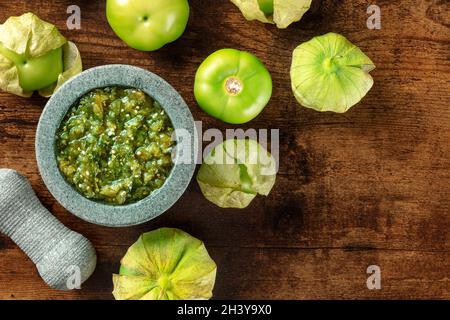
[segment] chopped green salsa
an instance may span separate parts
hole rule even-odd
[[[143,199],[153,191],[161,187],[168,176],[173,165],[171,156],[174,143],[172,136],[174,130],[169,118],[159,103],[139,89],[112,87],[94,89],[81,98],[79,102],[70,109],[61,124],[56,136],[56,156],[59,168],[66,179],[75,189],[87,198],[116,205],[128,204]]]

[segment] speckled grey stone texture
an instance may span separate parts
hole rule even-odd
[[[61,290],[73,289],[72,285],[78,285],[70,279],[79,271],[80,284],[87,280],[94,270],[96,265],[96,255],[94,247],[85,237],[65,227],[47,210],[43,207],[26,178],[14,170],[8,169],[0,169],[0,231],[12,239],[30,258],[35,264],[42,279],[51,287]]]
[[[75,215],[89,222],[101,225],[117,227],[134,225],[143,223],[156,217],[171,207],[185,191],[193,175],[195,168],[195,159],[198,149],[197,134],[193,118],[188,107],[176,90],[160,77],[150,72],[140,68],[126,65],[108,65],[90,69],[67,81],[49,100],[41,116],[38,126],[36,137],[36,155],[39,169],[46,186],[59,203]],[[177,153],[189,152],[192,160],[187,164],[176,161],[170,174],[162,187],[154,191],[147,197],[133,204],[118,206],[97,202],[87,199],[75,190],[64,178],[58,168],[54,148],[56,131],[69,108],[77,102],[79,98],[93,89],[108,86],[120,86],[137,88],[142,90],[159,102],[168,115],[175,129],[189,133],[192,138],[190,150],[178,151],[180,145],[187,145],[182,136],[177,134]]]

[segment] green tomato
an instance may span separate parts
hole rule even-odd
[[[18,71],[20,85],[24,91],[30,92],[42,89],[49,86],[57,81],[59,76],[63,71],[63,57],[62,48],[55,49],[41,56],[33,58],[26,57],[25,55],[20,55],[8,49],[0,44],[0,53],[14,63]]]
[[[261,10],[262,11],[267,15],[269,15],[273,14],[274,10],[274,5],[273,0],[258,0],[258,3]]]
[[[194,92],[196,100],[202,109],[210,115],[228,123],[235,124],[240,124],[245,123],[255,118],[262,111],[269,101],[272,93],[272,80],[270,74],[261,61],[253,55],[247,52],[233,49],[223,49],[213,53],[202,63],[197,71],[195,78]]]
[[[189,17],[189,4],[187,0],[107,0],[106,8],[107,20],[114,31],[126,44],[135,49],[145,51],[154,51],[159,49],[165,45],[178,39],[183,33],[187,25]]]

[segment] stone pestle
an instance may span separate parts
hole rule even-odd
[[[50,287],[61,290],[67,290],[77,288],[93,273],[96,265],[96,252],[91,242],[81,235],[69,229],[59,222],[40,202],[26,178],[15,170],[9,169],[0,169],[0,231],[12,239],[28,256],[34,262],[41,277]]]

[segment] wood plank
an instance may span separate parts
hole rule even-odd
[[[196,69],[203,59],[217,48],[232,47],[253,52],[266,64],[273,77],[274,91],[271,102],[259,117],[241,128],[280,128],[280,170],[275,188],[267,198],[259,197],[246,210],[223,210],[206,201],[193,180],[184,196],[163,216],[140,226],[117,229],[96,226],[80,220],[63,209],[50,195],[39,176],[34,155],[35,128],[46,100],[36,96],[26,99],[0,92],[0,166],[17,169],[28,177],[44,205],[69,227],[87,236],[98,249],[99,262],[96,272],[81,291],[62,293],[46,288],[37,275],[33,265],[9,239],[0,234],[0,299],[112,299],[111,273],[117,270],[120,258],[140,233],[164,226],[180,228],[204,240],[219,267],[214,298],[277,299],[377,298],[400,299],[450,298],[450,191],[450,110],[449,7],[446,1],[375,1],[382,9],[382,29],[371,31],[366,26],[368,0],[316,1],[302,21],[285,30],[278,30],[272,26],[246,21],[238,10],[229,2],[191,0],[191,19],[182,39],[156,52],[146,53],[130,49],[115,36],[104,17],[104,1],[75,1],[82,8],[82,29],[69,31],[65,27],[66,9],[73,1],[57,0],[50,5],[43,1],[1,2],[0,23],[9,16],[31,11],[56,24],[65,36],[77,43],[81,51],[85,68],[112,63],[123,63],[137,65],[159,74],[173,85],[184,97],[196,120],[201,120],[204,128],[234,128],[210,117],[196,106],[192,88]],[[299,43],[329,31],[341,32],[369,55],[377,66],[374,87],[360,104],[344,114],[319,113],[300,107],[291,93],[289,75],[292,51]],[[383,290],[370,292],[365,286],[365,270],[369,264],[379,264],[382,270]]]
[[[221,247],[209,246],[211,255],[219,265],[219,273],[214,292],[214,299],[285,299],[288,295],[300,299],[372,299],[383,298],[390,299],[439,298],[446,299],[450,298],[448,290],[450,283],[448,272],[450,268],[450,253],[404,250],[349,250],[322,248],[314,249],[268,248],[238,247]],[[111,274],[117,272],[118,264],[111,261],[118,261],[126,250],[126,246],[96,246],[100,253],[97,269],[93,276],[83,285],[82,289],[65,292],[49,289],[32,270],[32,263],[16,250],[9,249],[5,259],[0,260],[0,278],[14,279],[14,285],[18,290],[2,281],[0,287],[0,299],[110,299],[112,289]],[[366,271],[367,267],[374,264],[381,267],[381,290],[368,290],[366,284],[368,275]],[[24,267],[18,270],[13,270],[7,265],[20,263]],[[418,287],[423,292],[418,296]]]

